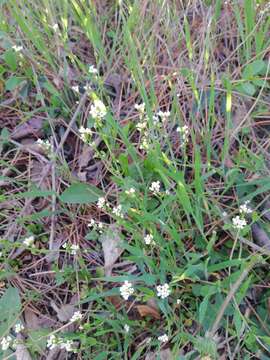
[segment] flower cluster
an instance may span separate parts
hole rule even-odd
[[[1,343],[1,347],[3,351],[6,351],[10,346],[12,342],[12,338],[8,335],[8,336],[2,338]]]
[[[84,317],[83,316],[80,311],[76,311],[76,313],[75,311],[72,317],[71,316],[70,322],[75,322],[80,320]]]
[[[237,216],[232,219],[233,227],[239,230],[243,229],[247,224],[246,220],[244,218],[240,218],[240,216]]]
[[[156,287],[157,292],[157,296],[161,298],[161,299],[165,299],[166,298],[170,295],[171,291],[168,284],[166,282],[164,285],[160,285]]]
[[[59,348],[64,349],[68,352],[74,351],[73,344],[74,343],[70,340],[66,340],[62,338],[58,337],[54,336],[56,335],[51,335],[48,340],[47,343],[47,347],[51,350],[57,347],[61,347]]]
[[[155,195],[159,194],[161,185],[160,182],[161,181],[155,181],[153,182],[152,182],[149,188],[150,191],[153,192],[154,196]]]
[[[181,138],[183,146],[186,142],[187,142],[189,134],[189,130],[187,125],[185,125],[181,127],[177,127],[176,131],[179,133]]]
[[[125,194],[129,196],[134,196],[136,191],[135,190],[132,186],[131,188],[125,191]]]
[[[240,204],[239,210],[240,214],[248,214],[252,213],[252,209],[248,207],[248,203],[249,205],[250,201],[245,201],[241,206]]]
[[[23,46],[13,45],[12,48],[15,52],[21,52],[23,50]]]
[[[232,219],[233,227],[238,230],[242,230],[247,224],[247,222],[245,218],[245,215],[252,213],[252,210],[249,206],[248,208],[249,201],[245,201],[239,208],[240,216],[238,215],[236,216]]]
[[[80,137],[81,140],[85,143],[89,144],[91,140],[92,136],[92,132],[91,129],[87,128],[85,128],[81,126],[79,129]]]
[[[53,150],[51,143],[47,140],[38,139],[36,142],[42,149],[46,154],[52,154]]]
[[[24,330],[24,325],[21,323],[16,323],[14,327],[14,330],[16,334],[17,334]]]
[[[124,326],[124,330],[127,334],[130,330],[130,326],[127,324],[125,324]]]
[[[99,99],[95,99],[90,109],[90,114],[95,120],[96,121],[95,126],[99,126],[101,123],[102,119],[106,116],[107,112],[106,107],[103,102]]]
[[[105,198],[106,197],[99,197],[98,199],[97,206],[100,210],[101,209],[108,207],[109,205]]]
[[[124,214],[123,212],[122,205],[120,204],[116,206],[112,209],[112,213],[118,217],[123,218],[124,218]]]
[[[123,285],[120,288],[120,293],[122,297],[126,300],[128,300],[128,299],[134,292],[134,288],[133,288],[131,283],[127,281],[125,281]]]
[[[148,234],[144,237],[144,241],[146,245],[149,245],[154,244],[153,236],[152,234]]]
[[[104,224],[102,222],[98,222],[93,219],[91,219],[89,225],[88,223],[88,227],[93,228],[91,229],[98,231],[101,235],[102,233],[104,228]]]
[[[88,71],[89,73],[93,75],[97,75],[98,74],[98,70],[96,69],[94,65],[90,65]]]
[[[158,338],[158,339],[161,343],[165,343],[168,342],[169,339],[167,334],[162,334],[164,335],[160,335]]]
[[[73,244],[69,247],[67,243],[66,243],[61,246],[65,249],[69,249],[71,251],[71,255],[76,255],[80,248],[79,249],[79,245],[75,244]]]
[[[25,238],[23,242],[24,245],[28,247],[32,246],[33,247],[34,247],[34,243],[33,245],[35,239],[33,235],[30,236]]]

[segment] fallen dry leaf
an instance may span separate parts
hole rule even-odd
[[[39,319],[35,312],[30,309],[31,308],[26,308],[24,312],[24,317],[27,329],[32,329],[34,330],[39,329]]]
[[[158,320],[160,319],[160,315],[158,311],[154,308],[148,305],[136,305],[136,309],[137,309],[141,317],[145,317],[148,316],[153,317],[153,318]]]
[[[16,346],[16,350],[15,354],[16,356],[16,360],[32,360],[32,356],[31,358],[29,351],[28,352],[27,348],[22,341],[23,341],[23,339],[22,335],[18,334],[17,336],[17,340],[19,340],[17,345]]]
[[[58,319],[62,322],[65,322],[70,320],[75,311],[75,306],[71,304],[65,304],[60,307],[57,306],[54,301],[51,301],[51,305],[54,310],[56,311]]]
[[[171,351],[168,347],[167,349],[162,350],[159,352],[153,353],[155,352],[151,352],[146,355],[145,360],[172,360],[173,358]]]
[[[123,251],[123,249],[119,246],[121,241],[118,230],[114,227],[111,227],[111,228],[107,233],[102,236],[102,245],[104,256],[104,266],[105,274],[106,276],[110,276],[112,272],[112,268],[116,261]]]
[[[270,250],[270,239],[268,235],[265,230],[264,230],[256,223],[255,223],[251,225],[252,231],[252,235],[255,241],[254,242],[268,250]]]
[[[44,120],[45,119],[43,119],[39,117],[35,117],[15,127],[12,133],[11,134],[11,138],[15,140],[17,140],[26,137],[30,135],[34,135],[37,139],[38,138],[42,135],[42,128]]]

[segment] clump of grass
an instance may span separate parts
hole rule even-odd
[[[112,3],[61,0],[54,2],[45,0],[39,3],[19,1],[4,2],[0,5],[1,57],[0,63],[1,185],[1,270],[0,329],[2,356],[7,358],[17,351],[37,359],[63,356],[66,352],[83,359],[148,359],[165,356],[171,359],[217,359],[224,355],[233,359],[266,358],[269,352],[268,279],[267,270],[269,251],[269,168],[268,164],[269,98],[269,6],[261,1],[195,1],[187,3],[171,1],[120,1]]]

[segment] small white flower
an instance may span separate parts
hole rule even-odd
[[[232,219],[233,225],[233,227],[240,230],[244,228],[247,224],[246,220],[244,219],[242,219],[238,216],[237,216]]]
[[[21,46],[13,45],[12,48],[15,52],[19,52],[23,50],[23,46]]]
[[[135,194],[135,190],[132,186],[131,188],[125,191],[125,194],[131,196],[133,196]]]
[[[77,84],[76,86],[72,86],[71,88],[74,92],[79,93],[80,93],[79,87]]]
[[[73,315],[70,320],[70,322],[75,322],[80,320],[84,317],[83,316],[80,311],[76,311]]]
[[[88,70],[90,74],[96,75],[97,73],[98,75],[98,70],[96,69],[94,65],[90,65]]]
[[[3,351],[5,351],[10,347],[12,340],[13,339],[9,336],[5,336],[7,337],[3,337],[1,341],[1,346]]]
[[[3,255],[3,252],[1,250],[0,253],[0,259]]]
[[[146,340],[146,344],[149,344],[152,340],[151,336],[150,338],[149,336]]]
[[[162,112],[164,111],[160,111],[156,114],[159,116],[160,116],[162,122],[164,122],[168,119],[170,115],[170,111]]]
[[[79,245],[75,244],[72,244],[70,248],[71,249],[71,253],[72,255],[76,255],[79,250]]]
[[[95,99],[91,107],[90,112],[91,116],[95,119],[102,119],[106,116],[107,112],[106,107],[102,101],[98,99]]]
[[[134,107],[141,115],[145,113],[145,103],[140,103],[142,104],[135,104]]]
[[[97,207],[100,209],[104,208],[106,205],[106,199],[103,197],[99,197],[97,204]]]
[[[245,204],[240,205],[239,210],[241,215],[242,214],[247,214],[252,213],[252,209],[248,207],[248,205],[250,201],[246,201],[246,202],[243,203]]]
[[[144,241],[146,245],[149,245],[154,243],[153,239],[153,235],[152,234],[148,234],[144,237]]]
[[[123,285],[120,288],[120,293],[122,297],[126,300],[128,300],[128,299],[134,292],[134,288],[133,288],[131,283],[127,281],[125,281]]]
[[[84,90],[87,92],[91,92],[92,90],[91,85],[87,83],[84,87]]]
[[[52,27],[53,31],[55,32],[59,31],[59,26],[56,22]]]
[[[92,133],[91,129],[87,128],[85,128],[81,126],[79,129],[80,137],[83,142],[88,143],[91,138],[92,134]]]
[[[24,325],[20,323],[16,323],[18,324],[15,324],[14,329],[15,333],[17,334],[24,330]]]
[[[176,303],[179,305],[180,303],[181,305],[181,299],[177,299]]]
[[[73,342],[70,340],[61,340],[59,343],[61,349],[65,349],[68,353],[69,352],[73,351]]]
[[[31,247],[29,246],[33,245],[34,241],[35,240],[33,235],[30,236],[24,239],[23,244],[26,246]]]
[[[164,285],[160,285],[156,287],[157,292],[157,296],[161,298],[161,299],[165,299],[166,298],[170,295],[171,291],[168,284],[166,282]]]
[[[175,130],[178,132],[179,132],[182,138],[183,142],[186,142],[188,138],[189,132],[188,126],[187,125],[183,125],[185,126],[179,127]]]
[[[45,141],[41,139],[38,139],[36,143],[42,148],[44,152],[48,153],[52,153],[52,146],[50,142],[48,141],[50,140],[45,140]]]
[[[139,147],[142,151],[143,150],[147,151],[149,148],[150,147],[149,142],[147,137],[143,137],[141,143]]]
[[[161,187],[160,181],[156,181],[152,182],[150,187],[149,190],[155,194],[158,194],[160,191],[160,185]]]
[[[126,324],[125,323],[124,328],[124,329],[127,334],[130,330],[130,326]]]
[[[222,214],[223,217],[227,217],[228,213],[225,211],[223,211]]]
[[[91,219],[89,225],[88,223],[88,227],[95,227],[96,225],[96,223],[94,219]]]
[[[165,194],[167,195],[171,195],[170,190],[168,189],[166,189]]]
[[[147,128],[147,121],[146,120],[138,122],[137,126],[136,124],[136,129],[141,132]]]
[[[122,205],[120,204],[116,206],[112,209],[112,213],[117,216],[121,218],[124,218],[123,210],[122,209]]]
[[[160,335],[158,338],[158,339],[161,343],[165,343],[168,342],[169,339],[167,334],[162,334],[164,335]]]
[[[93,230],[98,230],[99,234],[100,232],[101,234],[104,227],[104,224],[101,222],[97,222],[93,219],[91,219],[90,223],[88,224],[88,228],[89,227],[93,228]]]

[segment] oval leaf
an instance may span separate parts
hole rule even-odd
[[[76,204],[85,204],[92,203],[97,201],[99,197],[103,195],[103,192],[95,186],[83,183],[74,183],[69,186],[60,196],[60,200],[65,203]]]

